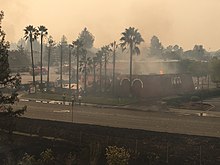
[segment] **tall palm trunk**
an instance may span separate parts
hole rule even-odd
[[[113,49],[113,94],[115,94],[115,46]]]
[[[36,88],[35,77],[34,64],[33,51],[32,39],[33,41],[32,36],[31,34],[30,36],[30,40],[31,50],[31,55],[32,67],[33,81],[34,88],[35,86]]]
[[[47,78],[47,89],[49,89],[49,81],[50,67],[50,60],[51,50],[51,46],[49,46],[48,53],[48,65]]]
[[[100,76],[100,92],[102,92],[102,62],[100,58],[100,74],[99,72]]]
[[[84,90],[86,93],[87,89],[87,61],[85,61],[85,67],[84,80]]]
[[[105,76],[104,74],[105,78],[105,79],[104,82],[105,80],[104,85],[104,90],[106,93],[106,88],[107,84],[106,86],[107,80],[107,54],[105,54],[105,61],[104,68],[105,74],[104,72]]]
[[[69,90],[71,94],[71,47],[69,45]]]
[[[94,62],[93,64],[93,83],[94,91],[96,91],[96,67]]]
[[[43,36],[41,33],[41,55],[40,59],[41,57],[40,64],[40,72],[41,70],[40,77],[40,89],[42,92],[42,58],[43,54],[42,56],[43,52]]]
[[[62,65],[63,61],[62,63],[63,59],[63,55],[62,46],[61,44],[61,54],[60,59],[61,57],[60,66],[60,79],[61,83],[60,81],[61,85],[60,83],[61,89],[63,87],[63,83],[62,74],[63,73],[62,69]]]
[[[130,46],[130,79],[129,77],[130,81],[129,87],[130,93],[131,96],[132,94],[132,64],[133,60],[132,62],[133,56],[133,50],[132,52],[133,48],[133,44],[131,41]]]
[[[77,85],[77,96],[79,96],[79,49],[77,46],[77,55],[76,53],[77,57],[77,71],[76,75]]]

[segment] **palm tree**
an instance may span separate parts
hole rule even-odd
[[[129,47],[130,53],[130,79],[129,77],[130,83],[130,93],[131,95],[132,79],[132,61],[133,63],[132,58],[134,53],[138,54],[136,55],[140,54],[140,51],[138,47],[139,44],[144,41],[141,35],[138,31],[139,30],[134,28],[134,27],[130,27],[127,29],[126,27],[125,32],[122,33],[122,37],[120,38],[121,44],[122,49],[123,51]]]
[[[39,34],[37,29],[34,27],[32,26],[34,25],[30,25],[26,27],[25,26],[24,32],[25,32],[24,36],[25,40],[28,40],[29,38],[31,49],[31,57],[32,67],[33,83],[34,87],[36,85],[35,82],[35,78],[34,65],[33,50],[33,45],[32,45],[34,40],[36,40],[38,35]]]
[[[72,51],[71,53],[72,49],[72,45],[70,43],[69,45],[69,89],[71,92],[71,67],[72,69],[71,64],[71,55]]]
[[[63,67],[62,69],[63,65],[62,67],[63,61],[63,46],[61,42],[60,47],[60,85],[61,89],[63,86],[62,82],[63,84],[63,80],[62,76],[63,70],[62,71]]]
[[[49,80],[50,66],[51,53],[51,49],[55,46],[54,40],[53,40],[52,36],[49,36],[48,41],[48,64],[47,79],[47,89],[49,89]]]
[[[64,54],[63,51],[64,53],[67,47],[67,40],[65,35],[64,34],[61,38],[60,47],[60,86],[62,89],[63,85],[63,77],[62,79],[63,71],[63,58],[65,60],[63,57]]]
[[[84,48],[81,54],[82,56],[80,62],[80,70],[83,74],[84,72],[84,91],[87,92],[87,74],[91,71],[92,65],[92,61],[91,57],[88,57],[87,59],[87,52]]]
[[[43,52],[43,37],[47,37],[45,36],[49,33],[47,31],[48,29],[44,26],[42,25],[38,27],[39,35],[40,35],[41,45],[41,56],[40,65],[41,63],[40,69],[40,73],[41,71],[40,76],[40,84],[41,82],[40,87],[41,91],[42,89],[42,58],[43,54],[42,56]]]
[[[116,56],[116,50],[118,47],[118,43],[117,45],[116,41],[115,41],[111,43],[110,46],[110,51],[113,52],[113,95],[115,92],[115,70]]]
[[[106,88],[107,84],[106,86],[107,82],[107,64],[109,59],[109,55],[110,49],[109,45],[105,45],[107,46],[103,46],[101,49],[102,53],[104,57],[104,79],[105,77],[104,82],[104,89],[106,92]]]
[[[80,50],[83,49],[83,44],[78,38],[77,40],[72,42],[72,45],[76,48],[76,52],[77,64],[76,74],[77,86],[77,97],[79,94],[79,60]]]
[[[99,81],[100,93],[102,90],[102,67],[103,57],[103,53],[100,49],[96,54],[97,60],[99,64]]]

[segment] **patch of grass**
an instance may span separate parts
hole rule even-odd
[[[167,103],[167,105],[174,106],[178,106],[182,103],[184,103],[190,100],[189,99],[189,98],[185,96],[174,96],[170,97],[167,97],[162,99],[163,101]]]
[[[132,104],[136,102],[137,102],[137,100],[129,98],[122,98],[106,97],[95,97],[87,96],[89,97],[85,97],[83,102],[90,103],[98,104],[109,105],[123,105]]]
[[[207,89],[195,91],[191,93],[179,95],[177,96],[166,97],[162,99],[163,101],[167,103],[167,105],[177,107],[179,107],[189,102],[196,102],[201,101],[208,98],[219,97],[220,95],[220,89],[216,88],[214,89]]]
[[[62,95],[49,93],[36,93],[34,94],[26,94],[21,97],[24,98],[36,99],[43,100],[56,100],[56,101],[64,99],[62,97]],[[71,99],[67,96],[66,95],[66,100],[70,100]]]

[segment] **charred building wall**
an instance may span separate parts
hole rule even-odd
[[[186,93],[191,92],[194,90],[194,85],[191,76],[186,74],[163,74],[161,75],[133,75],[132,86],[132,92],[133,96],[139,97],[142,98],[161,97],[173,95]],[[125,97],[129,95],[129,84],[130,86],[129,76],[122,76],[118,82],[117,87],[117,92],[118,96]]]

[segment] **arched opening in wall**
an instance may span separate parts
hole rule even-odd
[[[143,90],[144,86],[143,82],[141,81],[143,80],[138,79],[134,79],[132,82],[132,92],[133,96],[137,97],[141,97],[141,91]]]
[[[120,96],[127,97],[129,96],[129,89],[130,83],[129,79],[125,78],[126,79],[122,79],[120,82],[120,90],[118,91]]]
[[[180,76],[175,76],[171,78],[171,82],[174,88],[180,87],[182,85],[182,81]]]

